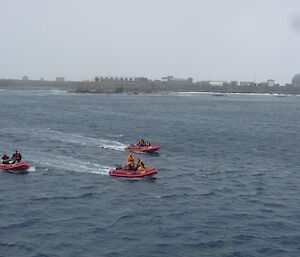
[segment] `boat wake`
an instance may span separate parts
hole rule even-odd
[[[57,152],[47,150],[35,149],[36,141],[39,143],[49,142],[61,144],[71,144],[84,146],[86,155],[86,147],[93,147],[118,151],[124,151],[126,146],[126,145],[113,139],[108,139],[87,137],[82,135],[62,132],[49,129],[32,129],[34,128],[27,129],[15,128],[10,133],[17,135],[19,134],[22,138],[26,137],[31,144],[30,146],[19,146],[18,149],[20,149],[28,161],[36,167],[31,167],[29,171],[34,171],[43,167],[47,170],[51,169],[69,171],[89,173],[108,175],[109,171],[114,167],[104,166],[92,159],[87,155],[81,159],[81,160],[63,151]],[[16,147],[11,143],[7,143],[4,149],[15,149]],[[87,149],[94,153],[95,149]]]
[[[102,148],[120,151],[124,151],[124,149],[126,145],[120,142],[113,140],[97,138],[83,136],[78,134],[74,134],[62,132],[55,131],[50,129],[48,129],[46,134],[45,131],[41,131],[44,137],[45,135],[50,138],[49,139],[53,140],[57,140],[63,142],[83,145],[94,146]]]
[[[31,172],[35,172],[36,171],[36,167],[34,166],[30,166],[32,167],[29,167],[28,171]]]
[[[126,146],[126,145],[123,144],[119,142],[110,140],[102,140],[102,145],[101,143],[100,148],[108,149],[113,150],[120,151],[124,151],[124,150]]]
[[[107,149],[119,151],[124,151],[126,145],[122,143],[115,140],[106,139],[89,137],[78,134],[67,133],[53,130],[51,129],[28,129],[30,130],[18,129],[17,128],[12,132],[16,133],[20,133],[23,138],[25,133],[29,136],[27,137],[32,137],[45,140],[48,141],[54,141],[73,144],[76,144],[84,146],[92,146]]]
[[[52,154],[46,153],[38,153],[32,156],[29,152],[28,156],[31,161],[35,163],[36,166],[40,166],[46,168],[46,170],[50,170],[48,169],[53,168],[56,170],[64,171],[68,171],[84,173],[99,174],[104,175],[108,175],[110,169],[114,168],[112,167],[104,166],[100,164],[91,162],[89,161],[83,161],[76,159],[73,158],[69,156],[56,156]],[[34,166],[34,170],[35,172],[35,168]]]

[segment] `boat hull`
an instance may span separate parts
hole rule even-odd
[[[28,169],[30,166],[30,164],[26,162],[19,162],[21,163],[9,164],[0,164],[0,170],[7,171],[14,173],[26,173]]]
[[[145,146],[129,146],[125,148],[125,150],[133,152],[142,153],[151,153],[158,152],[160,150],[160,146],[156,144],[157,145]]]
[[[157,173],[158,172],[156,168],[152,167],[149,167],[144,170],[138,171],[140,170],[135,171],[131,170],[127,170],[119,169],[110,170],[109,175],[111,176],[127,178],[141,178],[155,176]]]

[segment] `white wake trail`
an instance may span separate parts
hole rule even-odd
[[[74,134],[56,131],[49,129],[42,129],[38,130],[34,129],[34,135],[37,136],[41,137],[44,139],[53,140],[67,143],[84,145],[97,147],[119,151],[124,151],[124,150],[127,145],[124,144],[120,142],[113,140],[98,138],[88,137],[77,134]]]
[[[104,166],[98,163],[94,163],[89,161],[82,161],[69,156],[56,156],[52,154],[46,153],[41,153],[41,152],[34,155],[30,154],[28,155],[29,159],[34,162],[36,166],[52,167],[58,170],[78,172],[81,173],[86,173],[97,174],[108,175],[110,169],[114,167]]]

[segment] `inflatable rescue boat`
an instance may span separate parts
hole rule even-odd
[[[6,171],[14,173],[25,173],[29,172],[27,171],[30,166],[31,165],[27,162],[19,162],[21,163],[9,164],[0,164],[0,170]]]
[[[111,176],[127,178],[139,178],[155,176],[157,173],[158,172],[156,168],[152,167],[148,167],[143,170],[135,170],[137,171],[132,170],[120,169],[116,169],[110,170],[109,175]]]
[[[143,146],[131,145],[126,147],[125,150],[138,153],[151,153],[158,152],[160,150],[160,146],[156,144],[154,145],[147,146]]]

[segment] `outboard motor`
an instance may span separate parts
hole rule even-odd
[[[116,170],[122,170],[122,165],[116,164]]]

